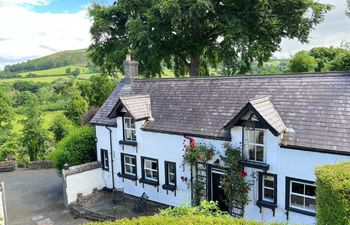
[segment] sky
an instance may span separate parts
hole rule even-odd
[[[91,25],[91,21],[87,13],[87,8],[91,0],[0,0],[0,70],[6,65],[12,64],[47,55],[60,51],[87,48],[90,43],[90,38],[89,29]],[[346,0],[319,0],[320,2],[333,4],[335,8],[327,14],[324,22],[316,27],[311,33],[309,43],[304,45],[295,40],[282,40],[280,51],[274,53],[274,57],[279,58],[288,58],[296,52],[303,49],[307,50],[319,46],[339,46],[342,41],[350,41],[350,18],[345,16]],[[113,0],[96,0],[99,2],[108,4],[113,2]]]

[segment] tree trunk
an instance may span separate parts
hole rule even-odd
[[[191,54],[191,61],[189,67],[190,78],[191,77],[199,77],[200,75],[200,54],[196,53],[192,53],[194,54]]]

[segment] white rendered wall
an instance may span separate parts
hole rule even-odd
[[[285,203],[286,177],[297,178],[312,181],[316,181],[315,170],[317,166],[336,163],[350,160],[350,156],[346,156],[306,151],[288,149],[279,147],[279,137],[275,137],[271,132],[267,130],[265,137],[266,162],[270,165],[270,169],[266,172],[273,174],[277,174],[277,207],[275,211],[275,216],[273,216],[273,210],[266,208],[262,208],[262,213],[260,213],[260,208],[255,204],[258,199],[258,172],[262,170],[246,168],[248,174],[247,178],[250,182],[255,184],[251,186],[251,191],[249,192],[250,202],[245,209],[245,218],[267,222],[277,221],[282,222],[287,222],[287,217],[285,209]],[[288,222],[291,224],[315,224],[315,217],[289,211],[289,218]],[[231,130],[232,137],[240,137],[238,143],[242,141],[242,127],[236,127]]]
[[[105,185],[105,183],[102,177],[102,171],[101,167],[96,169],[90,170],[79,173],[69,175],[65,176],[66,191],[67,203],[70,204],[76,201],[78,193],[80,193],[84,196],[91,194],[95,188],[99,190],[103,188]]]
[[[179,135],[173,135],[161,133],[146,132],[141,130],[142,121],[136,123],[136,132],[138,147],[125,146],[119,145],[119,140],[123,140],[123,135],[121,122],[121,118],[117,118],[118,128],[112,128],[112,141],[114,154],[115,188],[123,188],[126,193],[139,196],[144,192],[149,196],[151,200],[169,205],[176,206],[182,203],[189,203],[190,199],[190,190],[187,184],[181,180],[181,175],[190,179],[190,172],[188,167],[184,171],[182,167],[183,143],[184,137]],[[277,206],[274,217],[271,209],[262,208],[262,214],[256,204],[258,197],[258,182],[257,169],[246,168],[248,175],[247,179],[253,184],[249,193],[250,198],[250,202],[245,210],[245,218],[262,221],[277,221],[286,222],[287,218],[285,211],[285,182],[286,176],[307,180],[314,181],[316,180],[314,172],[317,166],[350,160],[350,156],[312,152],[282,148],[279,145],[279,137],[275,137],[271,132],[267,130],[265,137],[266,162],[271,166],[267,173],[277,174],[277,179],[278,187]],[[136,155],[137,161],[137,172],[138,178],[141,178],[141,156],[158,159],[159,165],[159,189],[149,185],[140,183],[125,179],[116,176],[118,172],[121,172],[121,153]],[[164,161],[169,161],[176,162],[177,168],[177,186],[176,197],[172,191],[167,192],[160,187],[165,183],[164,166]],[[98,160],[100,160],[100,148],[110,151],[109,132],[104,126],[96,126],[97,146]],[[289,212],[289,222],[299,224],[315,224],[315,217],[305,215],[293,212]],[[223,149],[224,141],[195,138],[197,142],[215,145],[218,153],[213,160],[224,154]],[[232,140],[231,145],[239,147],[242,145],[242,127],[234,127],[231,131]],[[112,181],[111,164],[109,171],[103,171],[103,177],[106,187],[113,188]]]

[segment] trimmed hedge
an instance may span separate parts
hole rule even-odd
[[[172,216],[156,216],[142,217],[130,219],[123,219],[112,222],[89,223],[86,225],[165,225],[163,224],[170,225],[219,225],[217,224],[224,225],[264,225],[260,222],[249,221],[241,219],[231,218],[227,218],[212,216],[196,215],[198,216],[192,215],[194,216],[182,216],[178,217]],[[270,225],[283,225],[278,223],[270,223]]]
[[[334,165],[328,165],[316,168],[316,172],[317,180],[316,182],[317,186],[317,225],[336,224],[350,224],[350,162],[343,163]]]

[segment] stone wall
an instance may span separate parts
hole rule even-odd
[[[67,207],[72,203],[77,201],[78,196],[84,196],[88,195],[92,193],[96,190],[99,190],[105,187],[105,181],[103,180],[102,173],[101,163],[97,162],[89,163],[71,167],[69,169],[61,171],[63,175],[64,181],[63,187],[64,193],[65,203]]]
[[[48,161],[42,160],[44,161],[33,161],[29,163],[28,168],[33,169],[46,169],[53,168],[53,163],[52,161]]]

